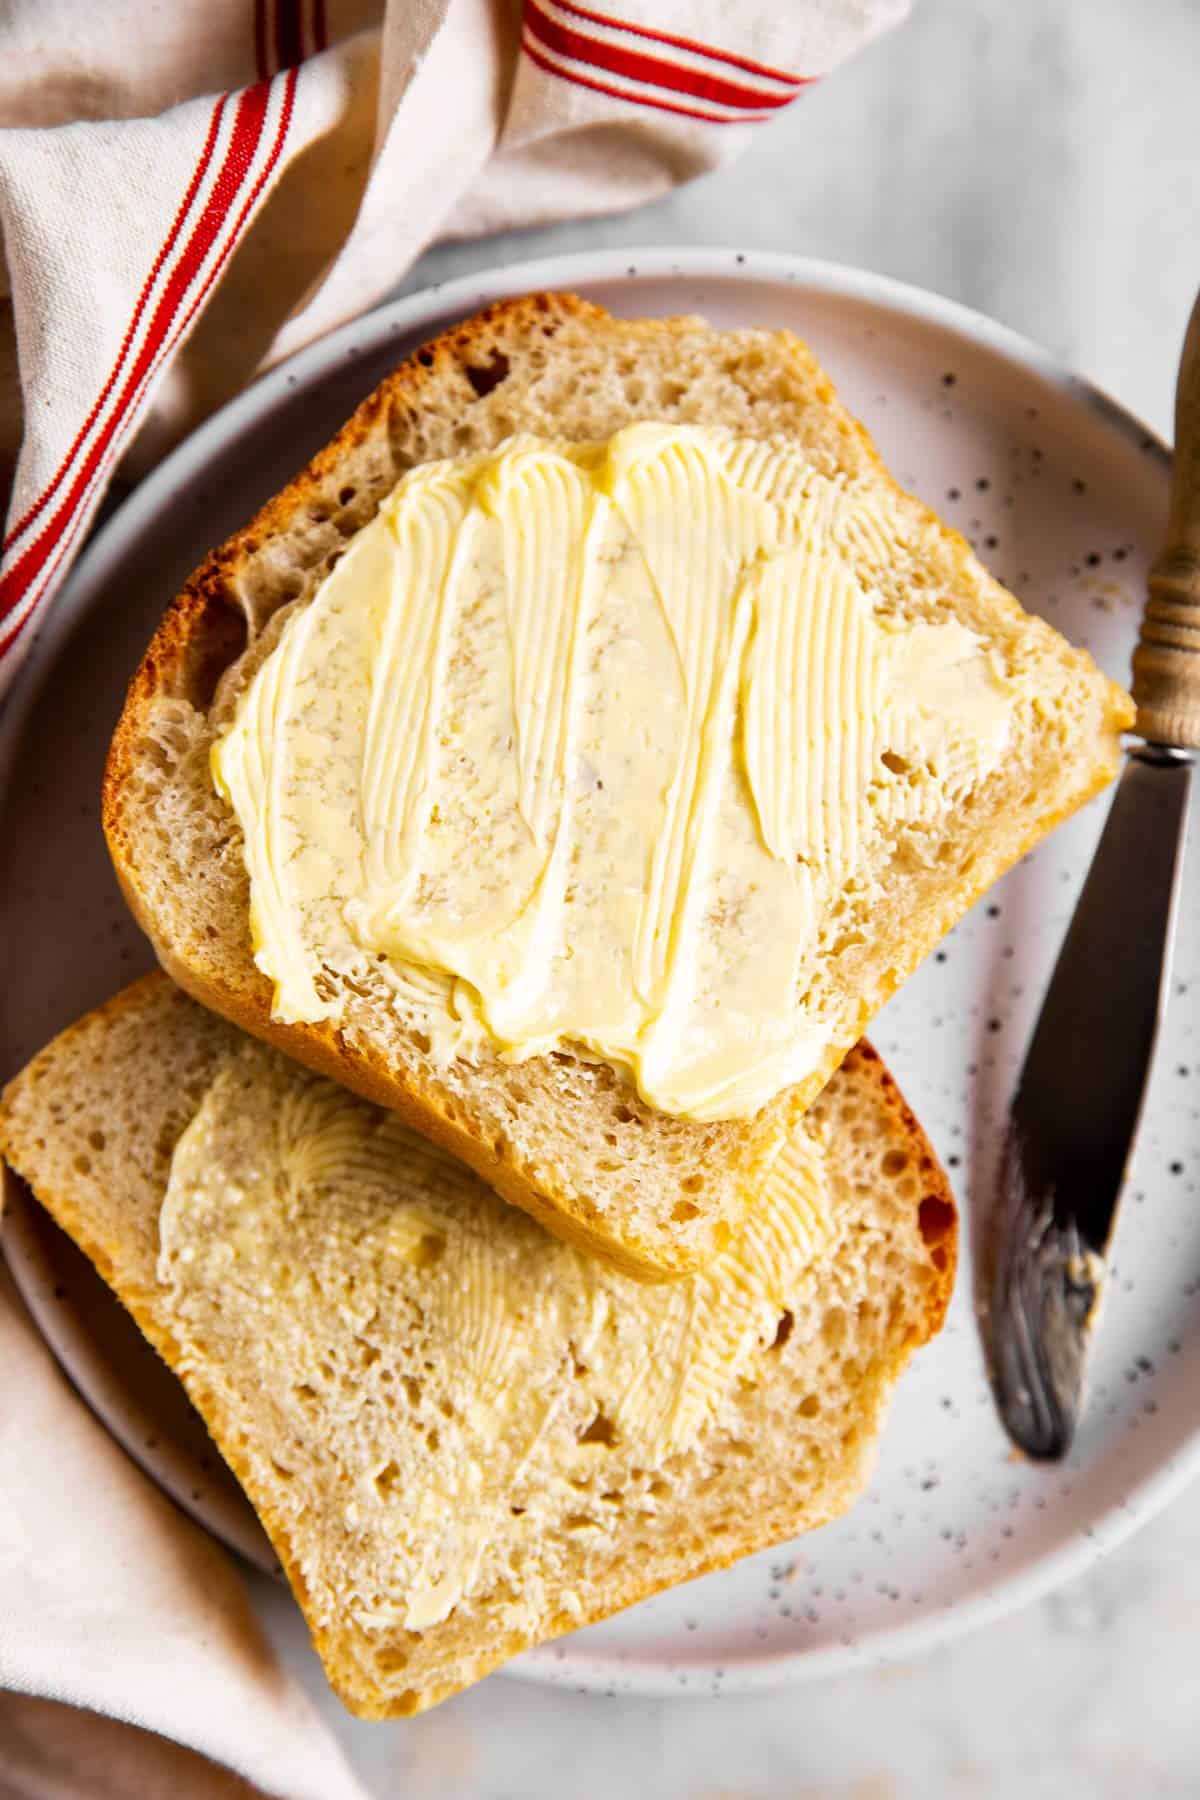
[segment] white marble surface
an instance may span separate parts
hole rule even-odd
[[[1016,327],[1089,374],[1158,428],[1168,430],[1175,355],[1200,268],[1200,9],[1193,0],[1006,0],[924,0],[910,22],[763,132],[740,164],[632,217],[438,249],[423,260],[406,287],[526,257],[596,245],[721,243],[800,252],[862,265],[947,293]],[[672,1702],[594,1699],[495,1678],[422,1719],[385,1726],[355,1725],[329,1696],[284,1595],[263,1595],[272,1629],[380,1800],[529,1800],[647,1795],[666,1800],[1004,1800],[1147,1799],[1200,1793],[1200,1709],[1196,1704],[1200,1622],[1200,1496],[1193,1492],[1085,1578],[1011,1619],[913,1663],[748,1699]]]

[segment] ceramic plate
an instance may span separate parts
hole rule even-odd
[[[1117,677],[1126,677],[1148,554],[1165,521],[1167,459],[1159,442],[1103,396],[994,323],[937,299],[868,275],[781,258],[720,252],[608,255],[503,270],[380,309],[262,380],[175,452],[116,513],[80,562],[30,661],[0,742],[0,841],[5,844],[10,894],[0,950],[5,1072],[150,959],[125,914],[101,842],[96,806],[104,751],[123,687],[164,604],[205,549],[238,525],[323,442],[392,363],[438,327],[482,302],[537,286],[573,286],[622,314],[704,313],[714,324],[788,326],[810,341],[904,483],[962,529],[997,575]],[[1163,1504],[1200,1464],[1200,1167],[1195,991],[1200,914],[1185,908],[1170,1016],[1117,1242],[1089,1409],[1068,1464],[1053,1469],[1015,1458],[994,1416],[972,1306],[972,1238],[988,1203],[997,1133],[1035,1008],[1103,817],[1102,802],[1030,855],[959,927],[878,1020],[874,1035],[946,1162],[965,1214],[964,1261],[949,1324],[900,1385],[868,1495],[846,1520],[678,1590],[522,1659],[517,1673],[597,1689],[702,1692],[753,1687],[904,1653],[993,1615],[1079,1569]],[[193,1477],[206,1450],[172,1425],[169,1477],[160,1434],[147,1425],[149,1357],[128,1357],[114,1381],[111,1314],[57,1275],[64,1252],[22,1213],[8,1239],[17,1278],[61,1359],[113,1430],[144,1461],[147,1435],[160,1438],[155,1472],[219,1534],[248,1548],[231,1526],[229,1493]]]

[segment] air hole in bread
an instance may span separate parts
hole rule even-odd
[[[207,607],[204,630],[193,638],[193,653],[186,670],[181,670],[182,682],[171,686],[175,692],[185,691],[188,701],[199,711],[207,711],[212,704],[221,678],[246,650],[249,638],[247,614],[229,605]]]
[[[578,1443],[596,1443],[610,1446],[615,1442],[616,1430],[613,1421],[602,1411],[598,1411],[584,1431],[577,1438]]]
[[[671,1216],[674,1221],[681,1223],[690,1221],[699,1216],[700,1208],[696,1203],[688,1200],[678,1200],[672,1208]]]
[[[798,1415],[807,1418],[815,1418],[820,1414],[821,1406],[819,1398],[815,1395],[807,1395],[798,1405],[796,1409]]]
[[[430,1267],[440,1259],[446,1249],[446,1238],[442,1233],[430,1232],[422,1236],[407,1259],[412,1265],[418,1268]]]
[[[346,485],[341,488],[338,493],[338,504],[344,507],[348,505],[356,498],[357,490],[353,485]]]
[[[955,1210],[949,1203],[937,1196],[928,1195],[921,1201],[918,1211],[918,1226],[925,1244],[931,1248],[942,1244],[954,1226]]]
[[[908,1164],[908,1157],[906,1152],[898,1149],[892,1149],[886,1153],[882,1159],[881,1166],[884,1175],[890,1177],[898,1176],[904,1171]]]
[[[510,366],[509,359],[502,351],[496,350],[487,364],[467,364],[464,371],[471,386],[478,397],[483,398],[494,390],[508,375]]]
[[[794,1316],[791,1311],[785,1309],[780,1316],[774,1338],[770,1346],[771,1350],[778,1350],[788,1341],[794,1327]]]
[[[394,1459],[390,1459],[386,1465],[374,1475],[374,1483],[377,1493],[386,1497],[395,1487],[399,1483],[400,1475],[399,1467]]]
[[[410,1405],[415,1408],[419,1405],[422,1397],[423,1389],[422,1383],[414,1377],[405,1375],[402,1380]]]

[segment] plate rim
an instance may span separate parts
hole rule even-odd
[[[948,297],[895,278],[834,261],[734,247],[627,246],[525,260],[436,283],[386,302],[344,324],[265,372],[184,438],[114,510],[77,559],[0,707],[0,791],[6,787],[23,731],[63,646],[104,580],[106,565],[143,531],[177,481],[290,389],[319,380],[345,358],[355,360],[388,343],[513,295],[544,289],[716,280],[749,288],[766,284],[861,302],[940,329],[1036,377],[1073,404],[1099,414],[1105,426],[1168,467],[1171,453],[1163,437],[1105,390],[1011,327]],[[519,1679],[584,1691],[617,1691],[648,1696],[704,1697],[716,1692],[758,1692],[914,1657],[1018,1610],[1087,1569],[1172,1501],[1200,1471],[1200,1425],[1189,1440],[1128,1490],[1124,1501],[1098,1517],[1092,1526],[993,1586],[926,1617],[871,1631],[849,1644],[770,1651],[737,1662],[717,1679],[711,1659],[678,1663],[626,1654],[563,1653],[563,1639],[528,1652],[501,1671]]]

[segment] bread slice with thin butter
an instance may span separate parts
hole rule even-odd
[[[166,970],[205,1004],[401,1116],[551,1228],[647,1279],[673,1279],[712,1260],[738,1228],[775,1112],[810,1103],[876,1010],[978,895],[1034,841],[1112,777],[1130,704],[1090,661],[1001,589],[957,536],[897,487],[804,345],[782,331],[717,332],[696,319],[625,321],[565,294],[502,303],[421,350],[384,382],[304,473],[202,566],[169,611],[131,687],[106,771],[104,821],[118,875]]]
[[[0,1108],[0,1150],[92,1261],[184,1383],[268,1529],[334,1687],[352,1710],[370,1718],[419,1711],[460,1690],[521,1650],[838,1516],[860,1492],[889,1393],[911,1353],[940,1327],[952,1282],[957,1233],[952,1195],[925,1138],[875,1053],[860,1045],[807,1113],[791,1116],[741,1238],[704,1272],[675,1284],[642,1284],[545,1232],[398,1120],[239,1032],[154,974],[64,1032],[9,1085]]]

